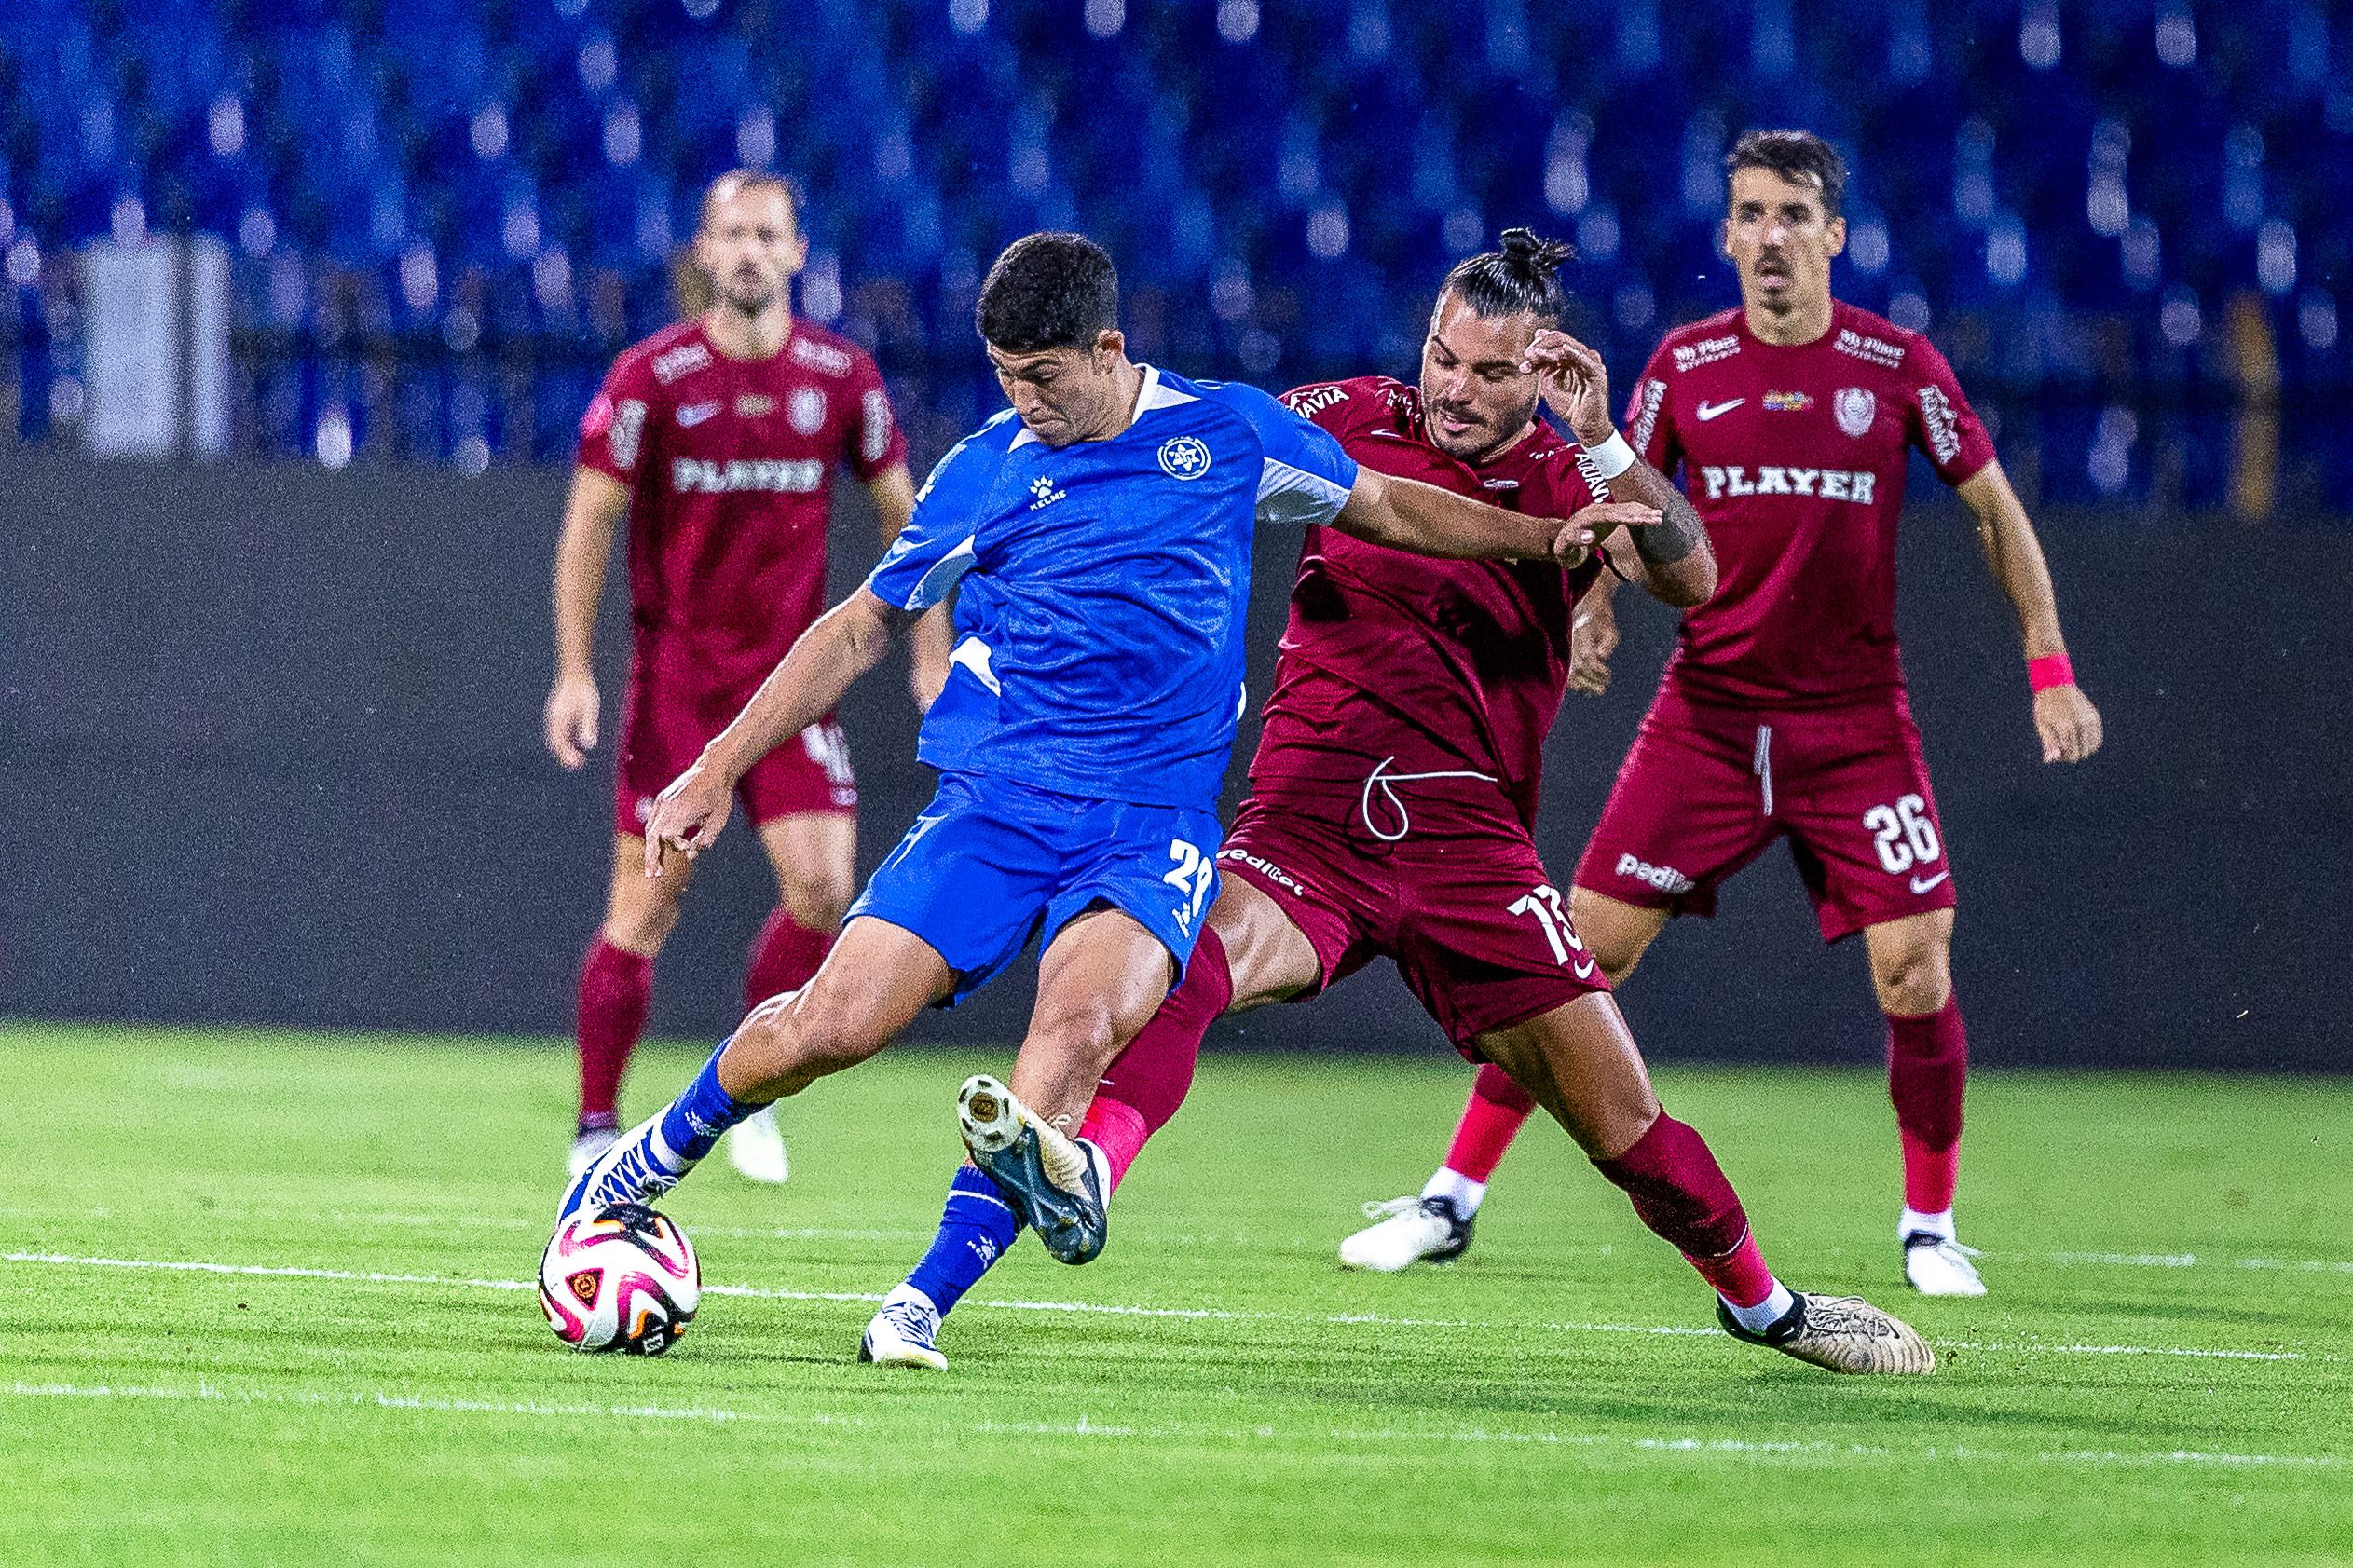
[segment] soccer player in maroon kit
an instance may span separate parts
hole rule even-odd
[[[578,996],[581,1105],[571,1161],[575,1175],[614,1139],[618,1085],[649,1013],[653,961],[676,923],[691,866],[658,879],[644,876],[642,829],[658,794],[734,716],[825,604],[830,481],[839,463],[867,484],[887,544],[913,510],[904,441],[873,363],[852,344],[791,314],[790,285],[807,253],[789,189],[774,176],[734,172],[706,193],[694,259],[714,283],[712,307],[623,351],[584,416],[554,577],[557,674],[544,713],[546,745],[566,769],[579,769],[598,740],[600,701],[591,661],[594,627],[613,533],[627,515],[634,651],[619,744],[614,852],[606,915],[584,958]],[[841,731],[829,716],[749,770],[738,793],[773,866],[781,896],[751,950],[746,1005],[801,986],[819,967],[853,894],[856,789]],[[785,1179],[785,1153],[771,1116],[728,1139],[738,1168],[760,1180]],[[947,666],[937,626],[916,638],[917,701],[936,692]]]
[[[1935,1356],[1911,1329],[1861,1301],[1794,1294],[1766,1269],[1739,1201],[1697,1132],[1662,1112],[1633,1040],[1533,843],[1541,747],[1569,677],[1571,609],[1602,564],[1436,562],[1310,527],[1246,801],[1217,856],[1224,886],[1180,986],[1104,1075],[1082,1131],[1108,1154],[1115,1182],[1183,1099],[1207,1025],[1221,1013],[1307,997],[1386,954],[1465,1057],[1496,1064],[1551,1111],[1652,1229],[1680,1249],[1718,1292],[1721,1322],[1738,1336],[1842,1372],[1930,1371]],[[1524,361],[1533,338],[1558,320],[1564,300],[1554,270],[1567,252],[1520,229],[1448,275],[1429,325],[1418,389],[1379,375],[1293,389],[1283,401],[1335,435],[1360,464],[1541,516],[1572,517],[1599,532],[1624,522],[1653,593],[1678,606],[1705,600],[1717,570],[1692,508],[1613,430],[1600,358],[1577,347],[1546,389],[1582,444],[1565,442],[1538,414],[1539,378]],[[1015,1223],[982,1195],[952,1190],[938,1238],[869,1323],[860,1355],[889,1365],[945,1367],[935,1343],[940,1319],[1015,1238]]]
[[[1750,131],[1729,154],[1724,248],[1738,269],[1744,305],[1668,334],[1635,389],[1627,416],[1635,444],[1661,472],[1681,470],[1723,566],[1715,596],[1684,617],[1678,646],[1574,878],[1571,914],[1605,973],[1621,983],[1672,914],[1713,914],[1717,885],[1785,835],[1826,942],[1862,933],[1888,1031],[1889,1080],[1901,1138],[1906,1197],[1897,1228],[1908,1281],[1927,1295],[1981,1295],[1985,1288],[1952,1221],[1966,1052],[1949,962],[1956,893],[1899,662],[1894,629],[1895,535],[1910,448],[1919,448],[1974,513],[1990,568],[2016,607],[2044,761],[2082,761],[2101,743],[2100,715],[2073,680],[2046,566],[2034,531],[1946,361],[1926,339],[1831,297],[1829,262],[1844,246],[1842,159],[1819,137],[1798,131]],[[1532,1101],[1490,1068],[1480,1073],[1453,1147],[1420,1204],[1347,1241],[1344,1261],[1389,1270],[1459,1250],[1467,1221]],[[1580,607],[1577,685],[1598,690],[1616,640],[1607,578]],[[1443,1198],[1450,1217],[1420,1212]]]

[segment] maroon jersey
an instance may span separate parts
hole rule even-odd
[[[615,478],[630,489],[629,565],[639,666],[728,688],[764,676],[824,607],[830,480],[837,461],[866,481],[905,461],[905,443],[871,360],[842,339],[796,318],[784,349],[764,360],[732,360],[716,348],[698,320],[678,323],[622,353],[581,421],[578,462]]]
[[[1368,794],[1367,770],[1387,760],[1389,776],[1476,774],[1499,784],[1525,825],[1533,823],[1538,803],[1542,742],[1559,709],[1569,667],[1570,608],[1601,568],[1595,560],[1568,571],[1549,561],[1487,562],[1434,560],[1357,539],[1328,526],[1308,527],[1252,779],[1260,796],[1289,794],[1358,800]],[[1579,449],[1542,420],[1510,450],[1475,469],[1443,453],[1428,440],[1417,389],[1377,375],[1294,389],[1282,401],[1336,436],[1350,457],[1385,474],[1422,481],[1531,516],[1567,517],[1593,499],[1576,461]]]
[[[1924,337],[1840,302],[1825,336],[1802,347],[1770,346],[1751,334],[1742,309],[1730,310],[1669,334],[1635,388],[1626,418],[1630,442],[1658,469],[1671,477],[1681,465],[1687,495],[1706,523],[1720,571],[1715,597],[1685,616],[1667,677],[1695,697],[1720,702],[1826,706],[1902,685],[1894,623],[1895,541],[1910,447],[1922,450],[1949,485],[1972,478],[1995,457],[1990,442],[1942,356]]]

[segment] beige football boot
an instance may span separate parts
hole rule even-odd
[[[1926,1374],[1936,1370],[1934,1349],[1907,1324],[1861,1299],[1796,1292],[1793,1307],[1768,1329],[1758,1332],[1742,1327],[1719,1299],[1717,1312],[1720,1325],[1735,1338],[1771,1348],[1834,1372],[1849,1374]]]

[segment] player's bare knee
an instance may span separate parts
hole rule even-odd
[[[1951,988],[1949,955],[1942,944],[1922,939],[1873,956],[1873,981],[1882,1011],[1895,1016],[1912,1016],[1938,1012],[1949,997]]]
[[[769,1091],[792,1094],[814,1080],[862,1062],[887,1045],[889,1036],[877,1027],[870,1004],[844,988],[813,985],[798,993],[760,1003],[739,1025],[729,1046],[732,1053],[741,1053],[746,1066]]]
[[[1090,997],[1075,1004],[1042,1011],[1033,1021],[1028,1042],[1049,1052],[1055,1057],[1106,1066],[1135,1030],[1123,1029],[1110,1003]]]
[[[780,888],[781,901],[790,920],[810,931],[831,932],[839,929],[855,894],[850,877],[795,878]]]
[[[1639,1095],[1608,1104],[1574,1108],[1575,1118],[1562,1117],[1566,1128],[1590,1160],[1604,1161],[1619,1158],[1643,1139],[1662,1113],[1661,1106],[1646,1088]]]
[[[1612,987],[1620,987],[1628,979],[1638,964],[1644,949],[1641,946],[1621,952],[1607,952],[1596,947],[1594,952],[1596,961]]]
[[[1663,915],[1641,910],[1575,886],[1570,894],[1571,925],[1613,987],[1623,982],[1635,970],[1663,920]]]
[[[605,939],[612,946],[648,959],[657,955],[678,922],[679,910],[675,899],[656,903],[619,906],[609,911],[602,928]]]

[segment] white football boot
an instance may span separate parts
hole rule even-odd
[[[1474,1219],[1460,1215],[1453,1200],[1441,1196],[1406,1196],[1383,1202],[1373,1201],[1363,1204],[1364,1215],[1380,1222],[1348,1236],[1339,1247],[1339,1258],[1345,1267],[1391,1273],[1400,1272],[1419,1261],[1445,1261],[1456,1258],[1467,1248],[1472,1236]]]
[[[1984,1296],[1988,1289],[1971,1260],[1982,1255],[1978,1250],[1930,1232],[1918,1231],[1903,1238],[1906,1277],[1922,1295],[1968,1297]]]
[[[724,1140],[730,1162],[738,1173],[753,1181],[768,1184],[783,1184],[789,1177],[789,1162],[772,1103],[728,1131]]]
[[[862,1335],[858,1360],[880,1365],[945,1370],[948,1360],[935,1346],[942,1317],[928,1297],[910,1285],[903,1283],[890,1291]]]
[[[579,1132],[569,1149],[567,1163],[568,1177],[576,1180],[618,1140],[620,1134],[618,1128],[594,1128]]]

